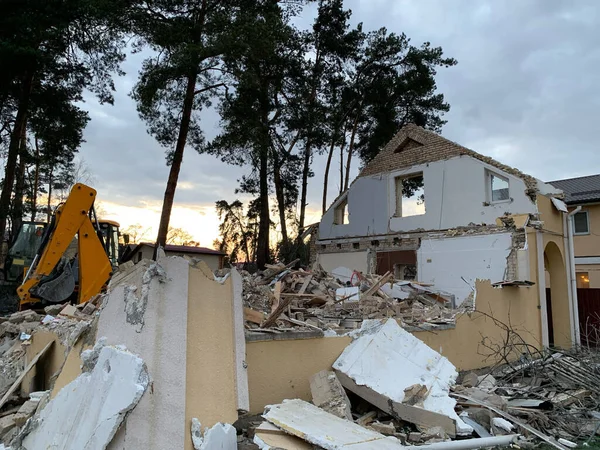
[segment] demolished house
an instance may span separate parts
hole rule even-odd
[[[320,273],[278,264],[255,276],[233,270],[214,274],[204,262],[160,255],[158,260],[123,265],[113,277],[107,292],[84,305],[48,306],[45,317],[29,310],[8,316],[1,325],[0,447],[15,450],[35,450],[48,447],[66,449],[184,449],[188,450],[281,449],[396,449],[422,445],[424,449],[448,448],[449,443],[465,449],[516,443],[522,447],[542,440],[562,450],[595,433],[600,422],[593,410],[600,400],[599,359],[593,353],[532,351],[513,362],[511,350],[486,362],[481,355],[470,355],[470,341],[476,341],[471,322],[481,319],[474,311],[459,310],[454,325],[426,330],[411,327],[398,317],[363,319],[358,328],[306,326],[288,298],[305,299],[317,309],[332,287],[342,282]],[[330,302],[322,318],[335,313],[336,304],[346,311],[354,311],[352,304],[376,298],[362,295],[370,291],[386,296],[381,287],[385,284],[393,296],[389,275],[373,279],[372,287],[360,292],[358,302],[344,297]],[[258,307],[256,293],[248,292],[248,285],[262,286],[267,301],[280,300],[259,322],[248,303]],[[496,364],[489,370],[459,374],[460,368]],[[528,348],[517,332],[510,331],[516,349]],[[487,289],[500,294],[493,301],[501,302],[504,288],[493,288],[488,284]],[[400,305],[412,300],[379,299]],[[439,295],[428,289],[428,298],[435,299]],[[297,294],[300,290],[326,293]]]
[[[415,281],[452,295],[456,307],[471,301],[477,310],[494,315],[497,320],[507,323],[509,310],[513,326],[526,329],[537,344],[567,347],[579,340],[572,248],[567,220],[568,214],[561,191],[532,177],[414,125],[403,128],[362,171],[346,192],[339,196],[323,216],[313,247],[317,263],[328,272],[335,273],[346,268],[366,274],[383,274],[391,272],[396,280]],[[546,296],[546,287],[550,288],[550,295]]]
[[[0,335],[0,449],[31,450],[48,447],[66,449],[183,449],[187,450],[324,449],[468,449],[516,444],[522,448],[543,442],[564,450],[600,434],[600,353],[579,347],[568,214],[557,189],[415,126],[407,126],[391,141],[325,214],[313,243],[317,259],[311,267],[298,267],[298,261],[268,265],[264,271],[213,270],[203,261],[191,257],[167,256],[159,249],[158,259],[124,263],[112,277],[107,292],[82,305],[52,305],[42,315],[26,310],[1,319]]]

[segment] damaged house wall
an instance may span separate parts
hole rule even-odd
[[[507,265],[512,246],[512,233],[500,233],[496,234],[442,238],[422,239],[420,248],[417,253],[419,281],[440,286],[446,291],[455,295],[457,304],[461,303],[471,295],[475,287],[475,280],[480,279],[498,282],[506,279]]]
[[[162,257],[156,262],[144,260],[127,271],[115,275],[104,300],[97,328],[91,339],[106,337],[106,344],[123,345],[144,359],[150,376],[150,387],[107,448],[117,450],[136,448],[154,449],[177,448],[193,450],[190,430],[193,418],[199,419],[203,427],[211,427],[218,422],[235,422],[239,411],[249,410],[241,287],[241,276],[234,270],[222,283],[216,282],[209,267],[202,261],[190,261],[180,257]],[[79,340],[69,354],[52,393],[53,398],[81,374],[81,352],[89,347],[89,338]]]

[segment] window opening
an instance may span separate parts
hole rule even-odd
[[[424,177],[422,173],[405,176],[395,177],[396,210],[395,217],[406,217],[426,214],[425,212]]]
[[[489,178],[491,197],[491,202],[497,202],[506,201],[510,199],[509,192],[509,183],[508,179],[500,176],[496,174],[490,173]]]

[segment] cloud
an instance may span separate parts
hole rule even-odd
[[[600,51],[596,47],[600,34],[599,10],[595,0],[568,2],[553,0],[510,1],[506,0],[457,0],[450,2],[443,0],[354,0],[345,2],[353,11],[353,22],[363,21],[367,30],[383,26],[396,33],[405,32],[416,46],[427,40],[435,46],[442,46],[446,55],[457,58],[458,66],[438,71],[437,84],[451,106],[443,132],[444,136],[544,180],[552,180],[597,172],[600,165],[600,153],[597,149],[596,120],[600,96],[597,87],[597,74],[600,68]],[[90,97],[84,105],[93,117],[86,130],[81,154],[95,176],[100,199],[114,206],[115,214],[139,216],[160,210],[168,173],[164,158],[165,152],[146,132],[145,124],[139,119],[134,103],[128,94],[135,82],[143,54],[129,56],[124,66],[127,76],[118,79],[114,106],[100,106]],[[189,230],[206,246],[216,236],[218,223],[213,203],[219,199],[234,200],[237,180],[250,169],[228,166],[212,156],[197,154],[192,148],[186,148],[176,199],[176,208],[183,208],[176,225]],[[321,208],[325,156],[316,156],[313,166],[315,177],[310,180],[307,223],[318,221]],[[331,203],[339,192],[339,155],[334,155],[327,203]],[[219,118],[214,111],[202,112],[206,134],[209,139],[218,133]],[[298,23],[308,25],[313,8],[303,14]],[[357,172],[358,161],[353,161],[353,177]]]

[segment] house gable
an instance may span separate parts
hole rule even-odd
[[[408,124],[402,128],[371,162],[366,165],[358,177],[370,176],[381,173],[386,173],[428,163],[465,155],[479,160],[504,172],[521,178],[527,186],[527,195],[534,199],[538,189],[538,182],[534,177],[527,175],[516,169],[464,147],[437,134],[412,124]]]

